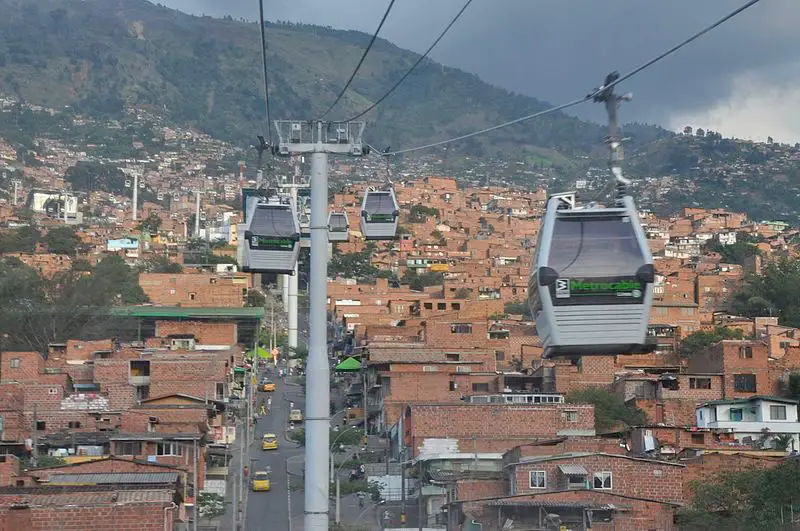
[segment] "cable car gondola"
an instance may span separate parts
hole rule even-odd
[[[328,239],[332,242],[346,242],[349,238],[349,225],[348,218],[346,213],[330,212],[328,219]]]
[[[539,336],[545,349],[544,357],[630,354],[651,352],[655,348],[647,336],[649,310],[651,306],[655,272],[645,233],[641,227],[633,199],[629,196],[621,197],[613,208],[596,207],[575,208],[574,194],[562,194],[549,197],[529,281],[529,300]]]
[[[393,188],[383,190],[368,190],[364,196],[362,204],[360,223],[361,232],[366,240],[396,240],[399,214],[399,208]]]
[[[247,220],[240,228],[244,236],[239,242],[239,256],[243,272],[293,274],[300,250],[300,231],[295,210],[288,201],[274,200],[251,196],[248,200]]]

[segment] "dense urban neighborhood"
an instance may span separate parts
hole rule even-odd
[[[642,208],[640,216],[657,271],[648,334],[658,346],[649,354],[546,359],[528,306],[529,270],[548,193],[544,188],[475,183],[422,166],[407,170],[394,186],[401,214],[396,241],[368,241],[360,232],[361,199],[382,162],[368,160],[333,160],[331,175],[343,182],[329,204],[347,215],[348,237],[331,243],[328,291],[332,473],[338,484],[331,506],[339,529],[407,528],[490,529],[550,529],[554,521],[568,529],[664,529],[753,519],[752,510],[778,507],[767,519],[771,526],[792,509],[790,474],[800,447],[799,229],[782,220],[763,220],[720,208],[686,207],[667,218]],[[44,138],[33,138],[33,149],[1,148],[4,197],[0,199],[2,324],[0,359],[0,513],[6,529],[95,529],[171,529],[182,524],[223,530],[271,519],[276,528],[302,528],[303,427],[308,258],[301,253],[299,277],[299,345],[288,348],[284,277],[240,272],[237,263],[239,196],[261,176],[241,161],[212,179],[206,172],[215,161],[234,160],[237,149],[194,131],[149,125],[160,150],[144,158],[116,158]],[[710,489],[743,491],[734,474],[785,483],[786,493],[765,498],[753,481],[748,505],[720,498]],[[278,185],[292,178],[289,167],[275,170]],[[654,190],[669,190],[667,178],[653,177]],[[591,171],[576,182],[579,193],[591,184]],[[10,98],[4,113],[20,112]]]

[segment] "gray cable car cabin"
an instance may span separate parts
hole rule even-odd
[[[349,240],[349,225],[348,218],[346,213],[330,212],[328,219],[328,239],[332,242],[345,242]]]
[[[241,269],[245,272],[286,274],[294,274],[294,268],[300,252],[300,232],[295,209],[288,202],[273,199],[272,201],[259,197],[248,197],[247,220],[240,227],[239,252]]]
[[[656,345],[647,336],[649,313],[652,302],[655,271],[645,234],[641,227],[633,199],[629,196],[623,197],[616,208],[562,208],[561,197],[553,196],[548,201],[529,281],[529,302],[544,349],[544,357],[630,354],[651,352]]]
[[[360,225],[361,232],[366,240],[396,240],[399,215],[399,207],[393,189],[376,191],[367,191],[362,202]]]

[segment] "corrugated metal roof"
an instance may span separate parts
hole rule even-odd
[[[178,478],[178,472],[157,472],[155,473],[86,473],[64,474],[54,474],[49,477],[49,484],[54,485],[89,485],[112,484],[168,484],[177,482]]]
[[[129,306],[127,307],[117,307],[110,310],[110,315],[121,317],[159,317],[212,318],[224,317],[233,318],[240,318],[263,319],[265,315],[265,309],[262,307],[250,307],[234,308],[222,307],[196,308],[165,306]]]
[[[567,464],[557,466],[563,474],[570,476],[587,476],[588,472],[582,465]]]

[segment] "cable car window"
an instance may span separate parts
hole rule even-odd
[[[391,192],[372,192],[367,195],[364,209],[368,215],[368,221],[379,222],[390,222],[394,221],[395,204]]]
[[[563,218],[556,218],[548,260],[548,266],[558,271],[560,277],[583,277],[590,276],[596,278],[633,276],[641,265],[646,263],[639,245],[634,226],[629,218]]]
[[[345,215],[333,214],[335,215],[331,215],[330,220],[329,226],[332,231],[343,231],[347,230],[347,219]]]
[[[251,235],[249,244],[251,249],[273,251],[292,251],[298,238],[294,219],[291,210],[287,208],[279,208],[264,206],[260,206],[256,210],[251,221],[249,229]]]

